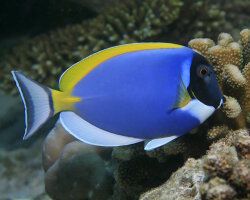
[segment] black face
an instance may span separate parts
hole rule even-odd
[[[211,66],[207,60],[204,57],[197,53],[195,53],[192,62],[190,73],[190,83],[188,87],[188,91],[190,95],[192,98],[196,98],[203,103],[209,106],[213,106],[216,109],[220,106],[223,96],[218,84],[215,74]]]

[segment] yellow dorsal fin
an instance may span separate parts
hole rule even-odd
[[[129,44],[117,46],[100,51],[80,61],[72,66],[67,70],[64,73],[61,77],[60,80],[59,86],[61,91],[71,91],[74,86],[87,74],[97,66],[103,62],[115,56],[130,52],[138,51],[140,50],[144,50],[174,48],[180,48],[184,46],[182,46],[177,44],[165,43],[131,43],[133,44]]]
[[[189,94],[181,77],[180,75],[180,78],[177,96],[176,101],[173,107],[173,109],[181,108],[187,105],[191,100],[191,98]]]
[[[51,91],[53,103],[54,112],[55,114],[61,111],[69,110],[70,111],[74,111],[74,104],[81,101],[82,99],[78,97],[75,97],[71,95],[71,92],[61,92],[56,90],[50,89]]]

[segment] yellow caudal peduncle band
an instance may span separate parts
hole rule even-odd
[[[103,50],[91,55],[75,64],[65,71],[63,75],[61,76],[59,86],[61,91],[71,91],[76,84],[85,76],[92,70],[97,66],[103,62],[115,56],[117,56],[126,53],[143,50],[163,49],[172,48],[180,48],[184,46],[182,46],[177,44],[165,43],[131,43],[133,44],[129,44],[118,46],[117,46]]]
[[[71,92],[62,92],[55,90],[49,89],[51,90],[53,105],[54,110],[54,114],[58,113],[59,112],[68,110],[70,111],[74,111],[74,104],[81,101],[82,99],[78,97],[75,97],[71,96]]]

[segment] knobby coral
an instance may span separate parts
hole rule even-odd
[[[218,38],[218,42],[216,46],[213,40],[207,39],[194,39],[189,42],[189,46],[202,54],[210,61],[213,66],[225,98],[225,102],[222,110],[226,115],[223,120],[228,120],[235,126],[231,128],[242,128],[248,126],[249,128],[250,102],[250,65],[249,61],[250,47],[250,29],[245,29],[240,32],[241,37],[239,42],[234,42],[232,36],[226,33],[221,33]],[[232,121],[229,119],[235,119]],[[231,123],[227,123],[228,125]]]
[[[189,46],[203,55],[210,61],[213,66],[225,98],[225,101],[222,109],[217,111],[212,117],[190,134],[185,135],[182,137],[178,138],[169,144],[163,147],[146,153],[151,157],[155,157],[160,161],[166,159],[166,156],[173,155],[182,155],[186,159],[191,156],[194,157],[198,157],[204,154],[209,145],[213,142],[225,136],[229,132],[241,128],[249,128],[249,122],[250,116],[249,112],[250,98],[249,60],[248,56],[250,52],[249,48],[250,38],[250,29],[245,29],[240,33],[241,37],[240,42],[234,42],[232,36],[226,33],[219,34],[217,46],[213,40],[206,38],[193,39],[189,42]]]

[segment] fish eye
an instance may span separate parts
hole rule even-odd
[[[199,70],[199,76],[202,77],[207,77],[205,76],[209,75],[209,73],[208,68],[204,66],[205,67],[201,67]]]

